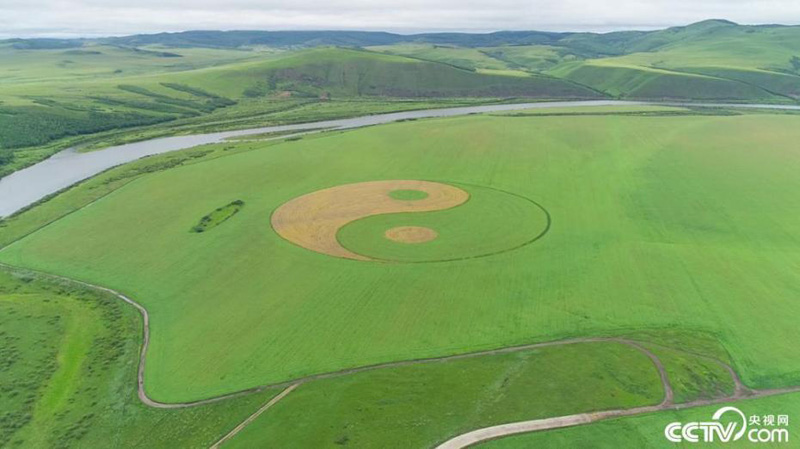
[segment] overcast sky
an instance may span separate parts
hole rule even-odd
[[[0,36],[77,36],[116,35],[197,29],[257,29],[270,30],[337,29],[381,30],[405,33],[429,31],[457,31],[480,32],[503,30],[605,31],[625,29],[650,29],[685,24],[710,18],[722,18],[745,24],[767,23],[800,24],[800,0],[490,0],[186,0],[0,0]]]

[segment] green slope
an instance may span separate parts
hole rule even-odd
[[[395,45],[366,47],[368,50],[378,52],[444,63],[453,66],[470,70],[483,69],[504,70],[509,69],[508,65],[501,61],[491,57],[482,52],[481,49],[455,46],[451,45],[413,44],[399,44]]]
[[[655,367],[648,357],[633,347],[615,342],[583,342],[443,361],[390,367],[307,382],[249,425],[224,447],[289,447],[308,448],[345,444],[356,447],[425,447],[471,429],[499,423],[588,411],[658,403],[664,396]],[[0,271],[0,333],[2,359],[0,400],[0,443],[3,447],[80,448],[110,447],[129,448],[208,447],[281,390],[274,389],[201,406],[169,410],[149,408],[140,403],[134,392],[140,328],[138,312],[114,297],[30,273],[4,269]],[[718,391],[718,386],[705,379],[687,378],[689,385],[677,384],[670,373],[678,394],[687,387]],[[659,335],[639,336],[657,342],[676,337],[692,348],[698,346],[697,335]],[[702,360],[681,353],[679,369],[702,368]],[[668,370],[675,364],[660,355]],[[704,339],[699,346],[715,346]]]
[[[524,97],[550,99],[559,98],[600,98],[596,92],[563,80],[540,76],[525,77],[484,74],[439,63],[371,52],[336,48],[325,48],[304,51],[271,62],[242,64],[234,67],[188,75],[187,78],[217,89],[229,95],[259,96],[287,92],[302,96],[316,96],[328,94],[335,96],[443,97]]]
[[[591,87],[611,96],[626,99],[665,100],[687,100],[745,102],[779,102],[787,100],[770,92],[761,87],[734,80],[693,73],[685,73],[658,68],[626,64],[604,59],[564,64],[553,69],[548,73]]]
[[[763,101],[795,101],[800,93],[800,27],[742,26],[722,21],[708,21],[689,26],[650,33],[628,42],[616,50],[626,55],[607,58],[588,60],[582,64],[565,65],[554,69],[551,74],[575,80],[608,92],[627,97],[646,98],[679,98]],[[692,77],[695,73],[708,78]]]
[[[581,50],[599,55],[618,55],[639,52],[650,52],[655,51],[664,46],[693,41],[703,37],[716,35],[722,30],[739,27],[736,23],[723,20],[707,20],[684,26],[672,27],[665,29],[646,32],[631,31],[615,32],[604,34],[582,33],[568,36],[559,41],[559,45],[576,50]]]
[[[744,26],[721,20],[709,20],[687,26],[649,32],[621,32],[604,34],[580,33],[563,36],[547,45],[510,45],[484,49],[424,44],[404,45],[400,44],[378,47],[381,51],[440,61],[471,68],[496,68],[504,64],[506,68],[546,72],[550,75],[571,80],[621,98],[652,99],[692,99],[696,100],[785,102],[794,101],[800,94],[800,28],[773,26]]]
[[[328,100],[383,101],[389,99],[458,98],[491,98],[521,97],[544,99],[599,98],[601,94],[570,82],[543,76],[528,76],[523,72],[482,73],[441,63],[361,51],[330,48],[296,51],[185,48],[167,49],[156,47],[145,49],[123,48],[98,44],[87,44],[79,48],[19,49],[17,44],[0,43],[0,177],[39,160],[60,149],[89,140],[83,135],[122,134],[121,129],[138,128],[128,135],[138,134],[140,129],[161,129],[163,133],[190,123],[200,127],[209,121],[219,126],[237,121],[240,128],[250,126],[253,117],[262,116],[252,125],[260,127],[271,122],[271,114]],[[298,116],[301,121],[425,107],[430,105],[387,104],[382,107],[365,107],[355,103],[335,108],[323,106],[330,111]],[[504,69],[503,63],[498,61],[489,69]],[[273,117],[278,122],[293,121],[287,117]]]
[[[84,136],[113,135],[115,139],[92,137],[105,143],[151,135],[138,130],[161,130],[162,135],[181,125],[181,132],[198,132],[208,123],[233,127],[268,122],[270,114],[329,100],[382,99],[522,98],[560,99],[616,97],[628,99],[779,103],[795,103],[800,96],[800,27],[768,26],[742,26],[726,21],[713,20],[651,32],[624,32],[603,34],[514,32],[477,35],[455,33],[408,36],[368,33],[278,33],[267,38],[260,32],[223,33],[207,32],[168,34],[106,40],[0,40],[0,176],[39,160],[62,148],[90,140]],[[375,52],[320,46],[326,42],[344,45],[378,44]],[[353,115],[364,110],[355,104],[324,117]],[[393,106],[363,112],[414,108]],[[289,48],[292,39],[300,39],[300,48]],[[216,38],[222,40],[216,48],[208,48]],[[186,87],[182,89],[168,88],[165,83]],[[296,119],[314,120],[313,113]]]
[[[595,342],[556,346],[433,363],[394,367],[305,383],[277,406],[266,412],[230,441],[230,448],[277,447],[319,448],[340,445],[362,448],[430,448],[454,436],[479,428],[512,422],[658,403],[664,398],[653,362],[633,347],[612,342]],[[718,398],[733,392],[730,374],[719,365],[696,356],[658,345],[657,355],[666,367],[677,399],[690,397]],[[671,334],[677,347],[690,351],[707,349],[718,345],[707,336],[691,334]],[[670,334],[659,332],[659,336],[648,336],[658,341]],[[575,446],[575,440],[562,446]]]

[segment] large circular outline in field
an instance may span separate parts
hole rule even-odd
[[[392,180],[388,181],[372,181],[331,187],[300,196],[280,205],[271,215],[271,226],[276,233],[287,241],[309,250],[335,257],[362,261],[408,263],[429,263],[446,262],[487,257],[517,250],[540,239],[551,229],[551,214],[539,203],[519,194],[496,188],[461,182],[446,183],[420,180]],[[363,255],[345,248],[338,238],[338,231],[347,224],[370,216],[400,213],[441,211],[463,205],[471,198],[468,192],[454,185],[487,189],[522,199],[543,213],[545,222],[540,232],[522,243],[495,251],[455,258],[423,260],[397,260]],[[390,193],[397,190],[420,190],[428,194],[427,198],[414,200],[399,200],[391,197]]]
[[[390,263],[416,264],[425,263],[439,263],[460,261],[483,258],[499,255],[520,249],[537,241],[548,233],[552,224],[552,218],[548,210],[536,201],[517,193],[502,189],[478,184],[459,181],[445,181],[449,184],[465,188],[480,189],[491,191],[515,198],[524,202],[540,213],[544,222],[531,233],[528,239],[493,250],[456,256],[425,259],[405,259],[390,257],[383,257],[373,254],[368,254],[374,261],[378,261]],[[341,239],[341,232],[337,237],[342,245],[357,253],[367,254],[368,253],[352,248]],[[458,208],[469,207],[468,204],[472,204],[475,198],[471,196],[469,201]],[[363,217],[367,220],[372,217]],[[474,195],[479,192],[473,191]]]
[[[430,181],[408,180],[390,180],[386,181],[374,181],[343,185],[320,190],[295,198],[279,206],[273,213],[270,220],[272,228],[283,238],[306,249],[336,257],[366,261],[375,261],[375,259],[355,253],[343,247],[337,238],[337,233],[344,225],[361,218],[376,215],[411,212],[425,212],[443,210],[461,205],[469,199],[469,194],[462,189],[446,184]],[[428,195],[424,198],[411,200],[399,200],[391,197],[391,192],[399,190],[409,190],[422,191]]]

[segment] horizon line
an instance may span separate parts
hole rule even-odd
[[[372,33],[384,33],[403,36],[410,36],[432,34],[452,34],[487,35],[500,33],[533,32],[560,34],[609,34],[621,32],[650,32],[676,28],[681,28],[706,22],[724,22],[737,26],[760,27],[792,27],[800,24],[766,23],[739,23],[731,20],[719,18],[711,18],[680,25],[637,25],[613,27],[603,31],[599,31],[600,27],[594,27],[594,30],[586,29],[582,30],[566,27],[561,31],[534,28],[479,30],[470,31],[465,29],[453,30],[434,29],[426,30],[401,30],[358,28],[343,28],[339,29],[309,28],[268,29],[236,28],[191,28],[176,30],[147,31],[117,34],[98,32],[88,32],[84,33],[64,30],[33,30],[29,33],[0,33],[0,41],[19,39],[26,40],[44,39],[65,40],[87,40],[148,35],[177,34],[195,32],[220,32],[224,33],[239,32],[289,33],[296,32],[325,32],[344,33],[349,32]]]

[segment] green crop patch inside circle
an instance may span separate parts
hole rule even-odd
[[[389,196],[393,199],[398,200],[404,200],[409,201],[420,200],[424,199],[428,197],[428,193],[421,190],[399,189],[389,192]]]

